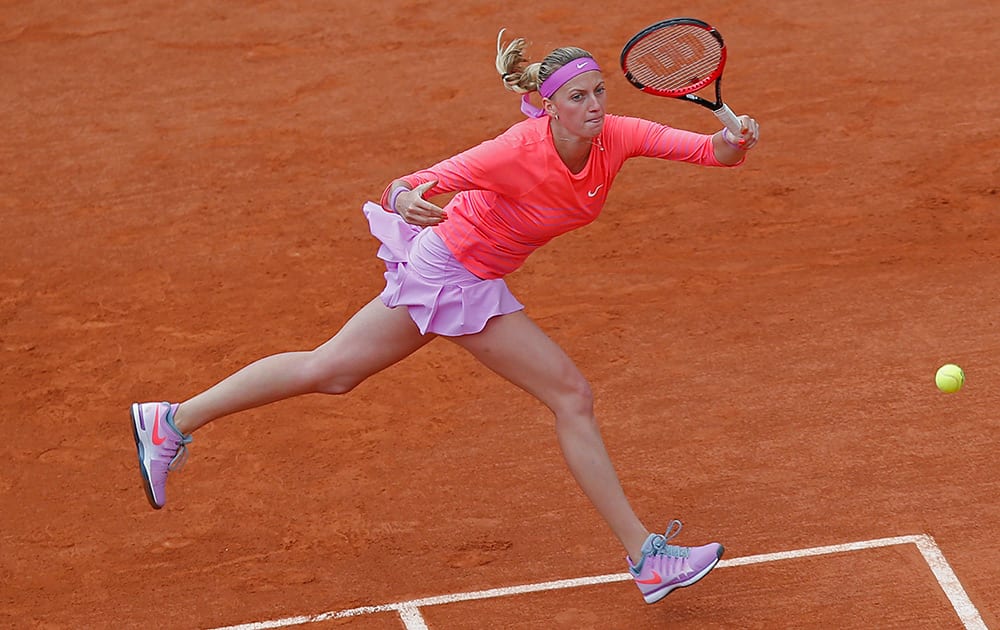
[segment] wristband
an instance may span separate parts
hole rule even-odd
[[[401,193],[405,191],[411,190],[404,187],[406,186],[400,186],[395,189],[391,194],[389,201],[389,206],[393,212],[397,212],[396,206],[396,202],[398,197]]]

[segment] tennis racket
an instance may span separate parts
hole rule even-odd
[[[686,100],[709,108],[734,135],[741,135],[741,124],[735,113],[722,101],[721,80],[727,56],[726,48],[721,34],[709,24],[693,18],[675,18],[653,24],[634,35],[623,48],[620,60],[626,79],[639,89],[655,95]],[[709,100],[695,94],[715,81],[715,101]]]

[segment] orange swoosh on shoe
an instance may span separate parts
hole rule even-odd
[[[635,581],[640,584],[659,584],[662,580],[660,574],[654,570],[653,573],[653,577],[648,579],[641,580],[637,579]]]
[[[165,440],[165,436],[161,436],[159,433],[160,417],[160,407],[158,404],[156,408],[156,413],[154,419],[152,437],[152,441],[154,445],[158,446],[162,444]]]

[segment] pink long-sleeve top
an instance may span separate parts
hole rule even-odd
[[[715,157],[710,136],[677,129],[638,118],[607,115],[601,134],[596,138],[587,163],[579,173],[572,173],[561,160],[555,148],[547,117],[528,119],[517,123],[500,135],[430,167],[401,178],[411,187],[436,179],[438,183],[426,193],[426,197],[453,192],[458,192],[445,207],[449,219],[433,227],[456,258],[472,273],[483,279],[499,278],[519,268],[532,252],[557,236],[590,223],[600,214],[614,179],[627,159],[640,156],[667,159],[711,166],[724,166]],[[381,200],[384,207],[387,202],[388,189]]]

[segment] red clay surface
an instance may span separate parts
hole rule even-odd
[[[218,421],[197,434],[187,468],[170,479],[167,508],[153,512],[141,491],[127,413],[132,400],[185,399],[261,355],[319,345],[381,288],[381,264],[359,208],[390,180],[493,136],[519,119],[516,96],[502,90],[492,64],[497,29],[528,37],[536,59],[560,44],[588,47],[606,68],[611,110],[710,133],[719,125],[707,110],[638,93],[615,70],[620,47],[637,28],[679,13],[716,23],[731,47],[724,91],[732,108],[761,120],[763,141],[741,170],[713,170],[643,159],[628,163],[596,224],[550,243],[509,280],[528,312],[570,352],[593,383],[605,438],[637,511],[651,528],[683,518],[682,545],[719,539],[731,557],[908,534],[932,534],[988,626],[1000,622],[1000,513],[996,439],[1000,384],[1000,161],[996,2],[701,2],[671,8],[633,0],[528,3],[428,2],[138,2],[6,2],[0,9],[0,217],[4,246],[0,254],[0,625],[19,627],[215,627],[472,590],[623,571],[622,552],[568,474],[557,449],[551,420],[541,406],[441,339],[344,397],[307,396]],[[426,609],[428,628],[961,628],[961,623],[914,546],[719,570],[698,585],[646,607],[628,582]],[[937,393],[933,372],[945,361],[963,365],[969,382],[959,395]],[[320,625],[401,629],[393,614]]]

